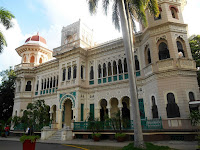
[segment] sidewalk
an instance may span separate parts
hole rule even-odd
[[[117,142],[114,140],[102,140],[98,142],[95,142],[91,139],[72,139],[74,140],[66,141],[61,141],[43,140],[38,140],[37,142],[41,143],[58,144],[63,144],[80,145],[87,145],[104,146],[110,146],[123,147],[132,142],[130,141],[121,142]],[[181,150],[196,150],[197,146],[197,141],[157,141],[153,142],[150,142],[156,145],[169,146],[169,147]],[[3,141],[19,141],[19,137],[12,137],[4,138],[0,137],[0,140]]]

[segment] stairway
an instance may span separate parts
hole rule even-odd
[[[59,130],[53,134],[50,138],[47,139],[49,140],[60,141],[61,139],[62,130]]]

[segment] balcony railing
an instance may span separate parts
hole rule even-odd
[[[147,119],[141,119],[141,123],[143,131],[144,130],[154,130],[163,129],[162,123],[162,119],[161,118],[155,119],[149,119],[145,118]],[[107,120],[109,121],[98,121],[99,129],[102,130],[114,130],[113,126],[113,124],[117,130],[119,128],[119,124],[114,123],[114,124],[112,123],[114,122]],[[86,122],[74,122],[74,129],[72,130],[82,130],[86,131],[87,130],[91,130],[91,125],[95,123],[96,122],[88,122],[84,121]],[[122,130],[132,130],[134,129],[133,120],[128,120],[130,121],[122,122],[121,124],[122,126]]]
[[[15,66],[14,70],[16,71],[22,69],[32,69],[35,65],[35,63],[22,63],[20,64]]]

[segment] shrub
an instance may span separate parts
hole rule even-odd
[[[41,137],[37,136],[30,136],[24,135],[20,137],[20,141],[23,143],[25,140],[29,140],[33,143],[34,142]]]

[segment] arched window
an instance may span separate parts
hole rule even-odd
[[[148,59],[148,64],[152,63],[151,62],[151,58],[150,49],[148,47],[147,54],[147,59],[148,57],[147,61]]]
[[[161,18],[161,13],[162,9],[163,8],[159,7],[159,16],[157,17],[154,16],[154,20],[160,20]]]
[[[64,67],[63,72],[62,81],[65,81],[66,75],[66,69]]]
[[[81,79],[83,79],[83,66],[81,64]]]
[[[179,41],[176,42],[177,44],[178,53],[183,53],[181,54],[184,58],[185,56],[183,46],[181,42]]]
[[[24,55],[23,58],[23,62],[26,63],[26,55]]]
[[[73,69],[73,79],[77,78],[76,77],[77,71],[77,66],[74,66]]]
[[[44,87],[43,86],[44,82],[43,84],[43,78],[42,80],[41,87],[42,91]]]
[[[135,69],[136,71],[140,70],[139,60],[138,59],[137,55],[133,56],[135,57]]]
[[[106,77],[107,75],[106,68],[106,64],[104,62],[103,67],[103,77]]]
[[[124,71],[125,73],[128,72],[127,63],[126,58],[124,58]]]
[[[40,58],[39,61],[40,65],[42,62],[42,58]]]
[[[98,68],[98,78],[101,78],[102,76],[101,65],[99,63]]]
[[[51,76],[50,84],[50,88],[52,88],[52,81],[53,83],[52,78]]]
[[[47,90],[49,87],[49,79],[48,77],[47,84]]]
[[[165,42],[161,42],[159,45],[159,60],[161,60],[165,59],[170,58],[170,56],[167,44]]]
[[[112,75],[112,71],[111,64],[109,61],[108,66],[108,76],[111,76]]]
[[[119,74],[123,73],[123,71],[121,59],[119,59],[118,64],[118,66]]]
[[[180,117],[180,113],[179,108],[175,101],[175,97],[173,93],[168,93],[167,96],[167,103],[168,101],[166,109],[167,111],[167,117],[169,118]]]
[[[39,84],[39,80],[37,80],[36,91],[38,91]]]
[[[93,80],[94,79],[94,75],[93,66],[91,66],[90,71],[90,80]]]
[[[57,85],[58,87],[58,84],[59,76],[57,75],[56,87]]]
[[[113,61],[113,75],[116,75],[117,73],[117,68],[116,61]]]
[[[44,84],[44,89],[46,89],[46,78]]]
[[[194,93],[193,92],[189,92],[189,100],[191,101],[195,101]]]
[[[30,63],[34,63],[35,59],[35,57],[33,56],[31,56]]]
[[[155,101],[155,97],[153,96],[151,97],[152,103],[152,114],[153,118],[158,118],[158,109]]]
[[[71,78],[71,67],[68,67],[68,80],[72,79]]]
[[[53,87],[55,87],[56,83],[56,79],[54,75],[53,83]]]
[[[31,81],[27,81],[27,83],[25,91],[31,91]]]
[[[170,6],[170,7],[172,18],[178,19],[178,13],[177,15],[178,9],[176,7],[172,6]]]

